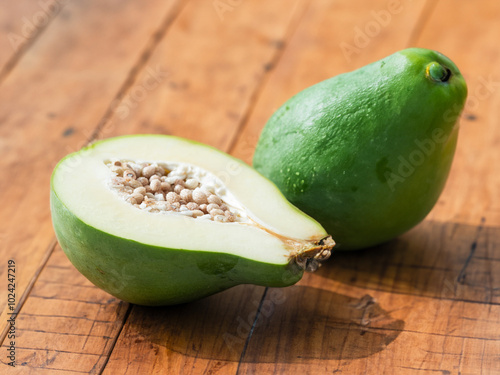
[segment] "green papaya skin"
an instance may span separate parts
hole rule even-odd
[[[452,162],[458,135],[458,118],[463,108],[467,94],[466,83],[455,64],[441,53],[426,49],[412,48],[403,50],[357,70],[328,79],[302,91],[287,101],[272,115],[261,134],[253,159],[253,166],[276,184],[290,202],[317,220],[336,241],[338,250],[360,249],[382,243],[403,233],[419,223],[431,210],[443,190]]]
[[[51,205],[53,224],[58,240],[66,255],[74,266],[95,285],[122,300],[136,304],[153,306],[178,304],[193,301],[216,293],[237,285],[248,283],[265,286],[282,287],[294,284],[302,278],[303,270],[294,262],[284,265],[276,265],[259,262],[229,254],[166,248],[149,245],[110,235],[84,223],[65,207],[55,192],[51,190]]]

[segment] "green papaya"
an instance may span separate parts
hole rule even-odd
[[[321,261],[328,258],[334,242],[317,222],[290,204],[273,184],[246,164],[212,147],[172,136],[150,135],[136,135],[113,138],[97,142],[62,159],[54,169],[51,180],[51,209],[53,225],[61,247],[74,266],[95,285],[122,300],[141,305],[169,305],[192,301],[240,284],[251,284],[279,287],[291,285],[300,280],[305,270],[314,271]]]
[[[263,129],[254,154],[253,166],[276,184],[290,202],[319,221],[334,238],[340,250],[360,249],[385,242],[405,232],[421,221],[436,203],[445,185],[453,159],[458,133],[458,119],[466,101],[467,89],[465,81],[456,65],[441,53],[427,49],[409,48],[398,52],[354,71],[336,76],[305,89],[288,100],[273,114]]]

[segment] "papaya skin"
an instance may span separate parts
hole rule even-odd
[[[294,284],[302,278],[303,270],[294,262],[283,265],[267,264],[229,254],[164,248],[145,244],[111,235],[86,224],[69,211],[59,199],[54,191],[51,191],[51,204],[53,223],[59,243],[72,264],[95,285],[121,300],[136,304],[150,306],[179,304],[199,299],[216,293],[240,284],[250,283],[263,286],[282,287]]]
[[[424,219],[437,201],[445,185],[451,166],[458,136],[458,118],[464,106],[467,94],[466,83],[455,64],[442,54],[428,49],[411,48],[396,53],[357,70],[334,77],[303,90],[284,103],[271,117],[262,132],[254,155],[253,166],[276,184],[290,202],[317,220],[335,240],[337,250],[361,249],[385,242],[405,232]]]

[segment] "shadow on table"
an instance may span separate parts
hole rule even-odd
[[[246,285],[240,286],[199,301],[179,306],[156,308],[134,306],[128,322],[128,330],[153,344],[190,357],[225,361],[259,363],[307,363],[311,361],[362,358],[384,350],[404,330],[404,321],[395,319],[368,295],[357,299],[329,290],[299,285],[280,289]],[[358,288],[427,296],[440,299],[467,300],[500,302],[500,229],[483,225],[477,226],[429,221],[425,221],[408,233],[388,243],[366,250],[351,252],[336,252],[330,260],[312,276],[316,281],[325,278],[342,284],[354,286]],[[260,314],[254,325],[257,310]]]
[[[225,361],[235,361],[267,363],[305,363],[309,360],[348,359],[367,357],[382,350],[394,340],[404,328],[404,321],[394,319],[369,296],[357,299],[325,290],[303,286],[295,286],[287,288],[271,288],[266,291],[266,297],[262,299],[264,287],[240,286],[225,292],[197,302],[178,306],[157,308],[135,306],[129,319],[130,329],[152,343],[187,356]],[[258,308],[259,316],[253,328],[250,340],[245,348]]]
[[[446,222],[429,221],[422,223],[406,234],[389,242],[366,250],[335,252],[325,265],[317,271],[316,275],[361,288],[426,296],[435,298],[489,302],[500,300],[500,261],[500,228],[489,227],[484,224],[477,226]]]

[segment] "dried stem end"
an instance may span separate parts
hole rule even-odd
[[[303,248],[296,253],[292,255],[292,259],[304,270],[308,272],[313,272],[317,270],[321,265],[321,263],[329,258],[332,250],[335,245],[335,243],[331,236],[328,236],[314,243],[308,243],[308,246]]]

